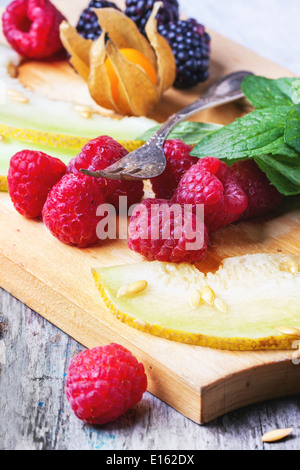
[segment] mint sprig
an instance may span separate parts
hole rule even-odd
[[[285,143],[291,147],[298,152],[300,152],[300,105],[296,105],[291,108],[287,115],[284,136]]]
[[[277,107],[254,111],[213,133],[203,138],[196,146],[191,154],[201,158],[210,155],[226,161],[229,163],[235,161],[253,157],[258,154],[273,153],[278,153],[277,149],[284,144],[283,138],[284,134],[286,116],[290,108],[286,106],[277,106]]]
[[[214,156],[231,164],[240,160],[253,158],[275,187],[284,195],[300,194],[300,78],[283,78],[275,80],[257,76],[248,76],[243,80],[242,89],[249,102],[257,109],[205,137],[193,148],[192,155],[202,158],[208,155]]]
[[[288,196],[299,195],[300,179],[300,159],[293,158],[289,159],[285,156],[279,155],[275,155],[271,160],[269,155],[261,155],[254,158],[255,161],[260,168],[272,183],[283,195]]]
[[[241,87],[243,92],[254,108],[261,109],[287,105],[288,106],[299,103],[296,85],[300,78],[281,78],[276,80],[254,75],[250,75],[245,77]]]

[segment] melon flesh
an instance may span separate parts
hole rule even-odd
[[[114,119],[93,113],[90,119],[84,119],[74,108],[74,104],[66,101],[56,101],[48,99],[24,87],[17,79],[11,77],[9,71],[13,68],[17,68],[21,60],[20,56],[9,47],[0,45],[0,138],[0,187],[0,191],[7,190],[7,176],[10,158],[16,153],[25,149],[32,150],[38,150],[54,157],[59,158],[67,164],[71,159],[78,154],[83,146],[91,139],[101,135],[109,135],[119,141],[129,151],[135,150],[143,142],[134,140],[138,135],[152,127],[156,122],[147,118],[126,117],[122,119]],[[14,90],[29,99],[28,103],[22,103],[15,101],[7,94],[7,90]]]
[[[130,325],[146,332],[181,342],[224,349],[241,350],[266,349],[290,349],[297,336],[279,333],[277,327],[295,327],[300,329],[300,273],[295,274],[282,270],[283,263],[287,258],[292,259],[300,265],[300,257],[285,256],[274,254],[256,254],[226,259],[217,272],[205,275],[189,264],[175,264],[156,262],[145,262],[136,264],[92,269],[93,277],[105,303],[116,316]],[[222,312],[202,301],[197,308],[192,308],[189,303],[189,297],[195,289],[201,290],[206,284],[212,288],[217,298],[225,302],[227,308],[226,312]],[[147,289],[137,295],[117,297],[118,288],[141,279],[146,280],[148,284]]]
[[[125,117],[121,119],[115,119],[97,114],[93,114],[90,119],[86,119],[74,110],[74,104],[66,101],[54,101],[24,87],[17,79],[10,76],[8,71],[11,64],[17,66],[20,61],[20,57],[10,48],[0,45],[0,75],[1,87],[19,92],[24,95],[30,100],[26,104],[12,101],[8,96],[5,104],[0,104],[0,124],[2,124],[20,129],[30,129],[34,131],[40,131],[63,135],[67,135],[92,139],[100,135],[108,135],[118,140],[133,140],[144,132],[157,124],[154,120],[144,117],[139,118],[133,117]]]

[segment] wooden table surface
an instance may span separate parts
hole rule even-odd
[[[139,404],[116,421],[98,428],[83,424],[73,414],[65,397],[64,389],[67,369],[72,357],[85,348],[0,288],[0,323],[1,327],[0,358],[0,438],[0,449],[13,450],[21,449],[32,450],[72,450],[76,449],[93,450],[146,450],[257,449],[299,449],[300,434],[299,417],[300,397],[298,396],[264,402],[232,412],[205,425],[201,426],[193,422],[147,392]],[[294,427],[293,435],[283,441],[272,444],[262,444],[261,435],[265,432],[278,427]]]
[[[100,450],[133,450],[146,449],[151,450],[252,449],[278,449],[293,450],[299,449],[300,435],[300,422],[299,417],[300,397],[296,396],[259,403],[230,413],[203,426],[199,426],[147,392],[139,404],[116,421],[98,428],[83,424],[73,414],[65,397],[64,387],[68,366],[72,358],[85,348],[71,338],[0,288],[0,450],[25,450],[70,450],[77,449]],[[262,444],[261,435],[271,429],[292,427],[293,431],[292,435],[283,441],[272,444]],[[270,19],[268,26],[268,35],[274,33],[274,40],[278,40],[276,30],[276,22]],[[222,20],[229,22],[231,14],[228,7],[228,19],[222,11]],[[244,18],[243,29],[250,31],[252,27],[247,28],[247,18]],[[258,0],[253,1],[253,11]],[[274,0],[275,4],[281,0]]]

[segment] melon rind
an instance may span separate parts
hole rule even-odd
[[[196,345],[230,350],[289,349],[294,349],[294,343],[299,337],[279,333],[277,328],[281,326],[300,328],[300,273],[292,274],[281,269],[282,263],[288,258],[292,258],[300,264],[300,257],[295,257],[273,254],[256,254],[239,257],[227,258],[217,272],[205,275],[189,264],[160,263],[156,261],[109,267],[93,268],[92,273],[97,287],[107,307],[117,318],[131,326],[145,332],[171,340]],[[217,297],[227,304],[227,312],[221,312],[203,302],[195,310],[189,305],[188,298],[193,289],[200,289],[208,284],[214,291]],[[141,279],[147,280],[148,287],[145,291],[135,296],[117,297],[118,288]]]

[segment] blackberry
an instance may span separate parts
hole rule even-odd
[[[194,19],[187,19],[189,20],[172,22],[166,25],[162,25],[158,26],[158,31],[168,42],[172,49],[176,63],[176,78],[174,86],[178,88],[188,88],[194,86],[198,83],[204,81],[208,78],[209,74],[210,44],[210,37],[205,30],[204,26],[200,24]]]
[[[87,8],[83,11],[78,22],[76,29],[79,34],[86,39],[90,39],[95,40],[101,35],[101,30],[96,14],[90,9],[95,8],[114,8],[120,11],[120,9],[113,3],[108,1],[100,0],[91,0]]]
[[[150,16],[155,2],[156,0],[126,0],[126,5],[125,14],[133,20],[137,25],[140,31],[145,34],[144,30],[146,23]],[[161,7],[156,17],[158,26],[169,23],[171,21],[177,21],[179,17],[179,6],[177,0],[163,0],[163,7]]]

